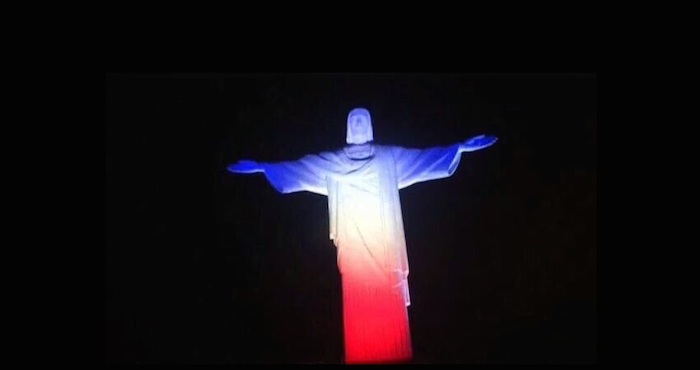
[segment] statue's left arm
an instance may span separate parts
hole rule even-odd
[[[447,146],[435,147],[423,149],[417,149],[397,147],[392,147],[392,151],[395,160],[398,180],[400,190],[416,183],[445,178],[451,176],[455,171],[459,165],[462,152],[471,152],[485,148],[496,142],[497,138],[493,136],[480,135],[459,143]]]

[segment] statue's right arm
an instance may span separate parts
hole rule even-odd
[[[291,160],[275,162],[257,162],[250,160],[241,160],[234,164],[229,165],[227,169],[230,173],[245,174],[263,173],[270,184],[280,193],[285,194],[302,191],[307,191],[323,195],[327,195],[327,178],[330,173],[339,168],[340,164],[333,154],[334,153],[325,153],[307,155],[296,160]]]
[[[243,174],[264,173],[265,171],[263,165],[254,161],[250,160],[239,160],[237,163],[229,165],[227,168],[228,171],[234,173]]]

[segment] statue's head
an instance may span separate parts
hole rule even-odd
[[[373,133],[370,114],[368,110],[363,108],[355,108],[348,113],[347,124],[347,135],[346,142],[349,144],[362,144],[373,141]]]

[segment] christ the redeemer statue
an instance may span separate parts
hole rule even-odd
[[[365,108],[355,108],[348,114],[346,146],[335,151],[307,155],[297,160],[274,163],[260,163],[244,159],[228,167],[229,172],[246,174],[262,172],[274,189],[283,194],[305,191],[328,196],[330,237],[337,248],[337,262],[342,284],[345,363],[398,363],[411,361],[412,353],[407,307],[410,303],[408,284],[409,269],[399,193],[399,190],[420,182],[450,177],[459,165],[461,153],[483,149],[496,142],[497,137],[482,135],[448,146],[423,149],[415,149],[374,144],[370,113]]]

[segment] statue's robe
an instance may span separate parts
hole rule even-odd
[[[363,159],[350,159],[345,149],[304,156],[300,160],[263,164],[266,177],[275,189],[283,194],[305,191],[328,196],[330,236],[337,248],[337,261],[342,283],[345,363],[388,363],[409,361],[412,356],[411,341],[407,308],[410,304],[408,281],[409,270],[399,190],[420,182],[450,177],[459,165],[460,157],[459,144],[449,146],[420,149],[410,149],[394,146],[373,145],[373,156]]]

